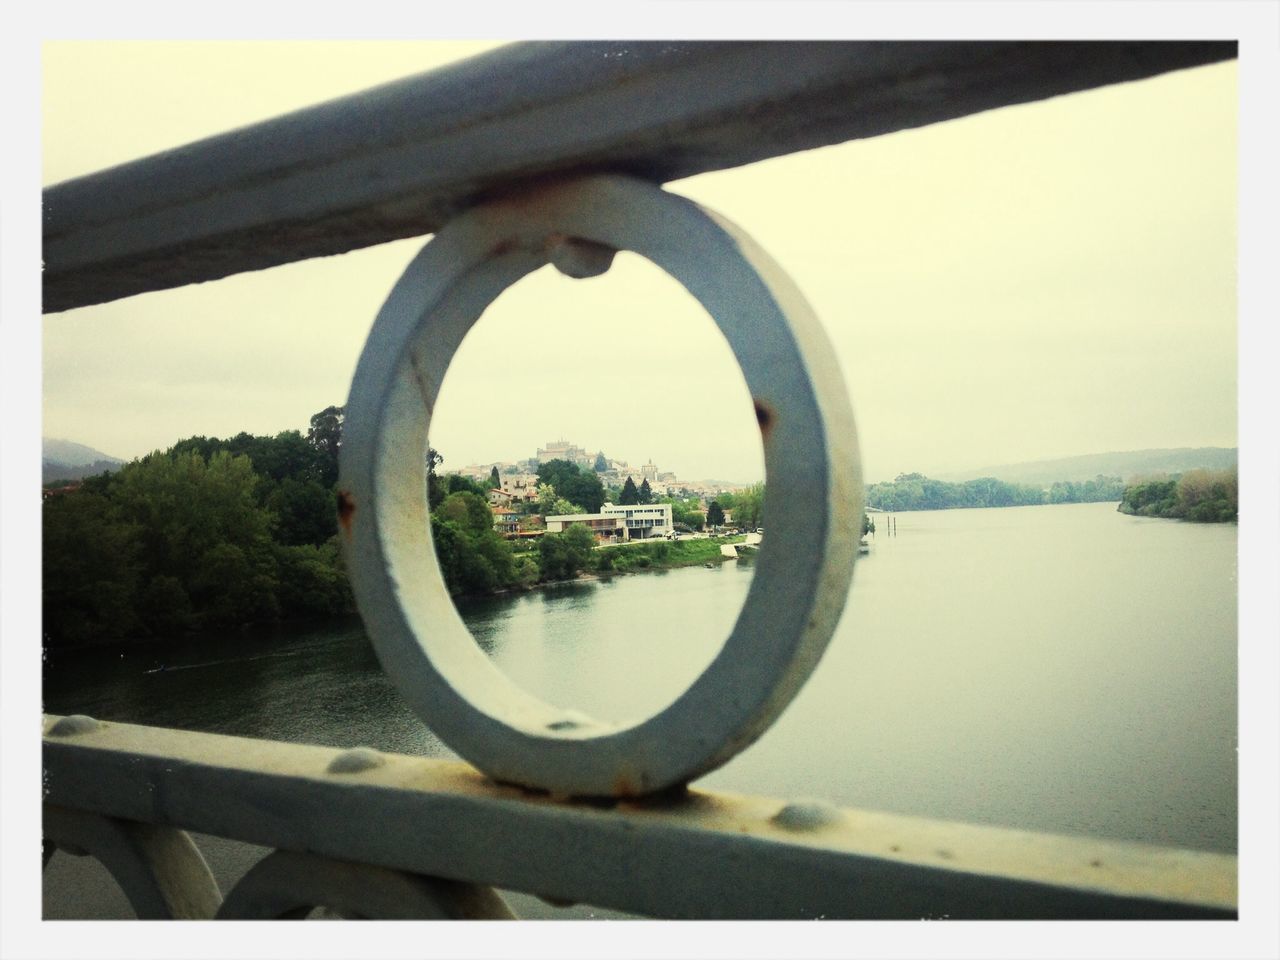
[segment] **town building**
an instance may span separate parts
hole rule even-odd
[[[517,473],[500,476],[501,490],[516,500],[529,501],[535,501],[538,496],[537,492],[538,480],[536,473]]]
[[[674,529],[671,503],[615,505],[611,503],[604,503],[601,508],[603,516],[618,517],[625,521],[628,540],[670,536],[674,534]]]
[[[545,518],[547,533],[561,533],[573,524],[582,524],[590,529],[598,541],[609,543],[628,540],[628,528],[624,517],[599,513],[590,514],[550,515]]]
[[[497,488],[488,490],[487,498],[489,503],[492,507],[499,508],[509,506],[516,497],[510,492]]]
[[[519,529],[519,515],[514,511],[501,506],[492,508],[494,530],[505,536],[511,536],[517,534]],[[495,493],[499,491],[490,491]]]
[[[590,453],[580,446],[561,439],[557,441],[549,441],[545,447],[540,447],[537,451],[536,458],[541,464],[557,459],[569,461],[579,466],[592,467],[595,461],[595,453]]]

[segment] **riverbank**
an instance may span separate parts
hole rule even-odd
[[[744,537],[739,536],[673,541],[662,540],[653,542],[605,547],[597,550],[595,572],[602,573],[627,573],[642,570],[660,570],[722,562],[727,559],[721,552],[721,545],[742,542]]]

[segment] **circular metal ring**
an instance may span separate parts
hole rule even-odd
[[[569,795],[637,796],[681,784],[722,764],[761,735],[800,689],[828,644],[848,593],[860,530],[863,494],[852,414],[830,343],[795,285],[746,235],[720,217],[651,184],[620,176],[599,175],[476,206],[441,229],[406,269],[378,315],[358,364],[345,414],[338,496],[342,539],[355,597],[380,660],[412,708],[455,751],[492,778]],[[526,274],[549,262],[578,277],[603,272],[614,249],[639,253],[680,282],[706,309],[729,343],[753,398],[765,449],[767,536],[745,604],[722,650],[690,687],[658,714],[633,724],[606,723],[547,704],[511,682],[476,645],[448,595],[430,540],[425,457],[430,418],[447,368],[467,332],[494,298]]]

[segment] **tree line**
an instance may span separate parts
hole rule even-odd
[[[1182,519],[1197,522],[1236,522],[1238,518],[1238,477],[1236,468],[1216,471],[1197,469],[1176,476],[1144,480],[1126,487],[1118,508],[1120,512],[1132,515]]]
[[[1082,483],[1063,481],[1055,483],[1048,489],[1038,486],[1005,482],[990,477],[955,483],[936,480],[917,473],[898,474],[895,480],[868,485],[866,493],[867,506],[884,511],[932,510],[980,507],[1000,507],[1065,503],[1107,502],[1120,500],[1124,491],[1123,481],[1118,477],[1098,476]]]
[[[193,437],[103,474],[84,479],[77,490],[50,496],[43,503],[43,613],[45,641],[51,645],[71,645],[117,637],[163,635],[270,620],[332,615],[354,609],[336,538],[335,491],[342,408],[330,407],[312,417],[307,436],[292,430],[267,438],[241,433],[229,439]]]
[[[125,637],[169,636],[195,630],[222,629],[258,622],[337,615],[355,611],[339,547],[335,503],[344,409],[334,405],[312,416],[307,434],[289,430],[273,436],[189,437],[110,472],[85,478],[75,490],[51,491],[43,504],[43,610],[45,642],[54,648]],[[495,529],[487,495],[495,479],[483,484],[462,475],[442,473],[443,456],[431,448],[426,456],[427,495],[434,546],[446,583],[453,594],[477,594],[570,578],[596,567],[594,535],[583,525],[540,537],[536,543],[505,540]],[[538,499],[528,506],[545,514],[596,513],[610,494],[594,472],[562,460],[540,465]],[[694,499],[663,498],[672,502],[675,520],[700,529],[703,519]]]

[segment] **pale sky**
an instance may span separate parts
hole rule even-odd
[[[847,380],[868,480],[1112,450],[1236,444],[1236,63],[1224,63],[795,155],[668,185],[740,224],[789,271],[826,326]],[[431,439],[451,466],[532,456],[538,446],[560,437],[638,465],[648,459],[686,479],[761,480],[763,459],[747,392],[727,347],[704,312],[677,284],[645,261],[628,254],[604,278],[572,282],[546,268],[503,295],[464,343],[445,384]],[[366,332],[387,293],[421,238],[44,317],[44,431],[128,459],[188,436],[305,430],[310,414],[345,399]],[[480,52],[482,43],[81,43],[44,45],[44,182],[52,183]]]

